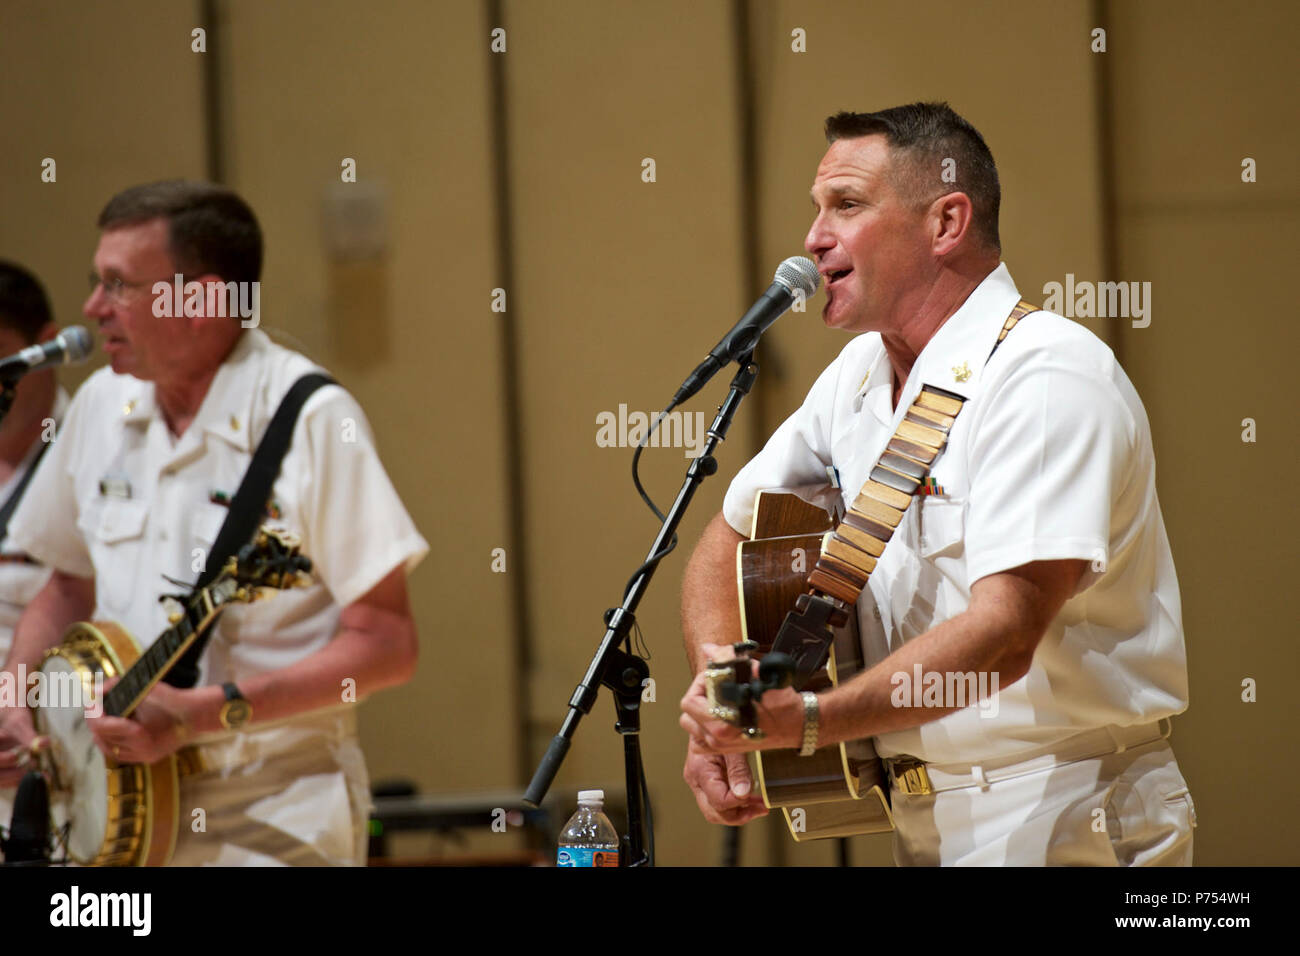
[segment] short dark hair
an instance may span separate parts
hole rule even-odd
[[[13,262],[0,260],[0,325],[19,332],[29,344],[36,342],[42,329],[52,321],[52,312],[46,292],[37,278],[29,271]]]
[[[211,272],[226,281],[256,281],[260,278],[263,250],[260,226],[250,206],[232,190],[214,184],[181,180],[166,180],[127,188],[110,199],[99,216],[97,224],[103,231],[162,218],[168,222],[170,255],[183,273],[197,275]]]
[[[981,134],[944,102],[918,103],[867,113],[841,112],[826,119],[825,130],[828,142],[877,134],[884,135],[893,152],[892,175],[894,187],[905,201],[916,205],[927,204],[935,199],[953,192],[964,192],[970,199],[974,210],[973,225],[987,246],[1000,252],[998,226],[1000,187],[994,159]],[[941,178],[944,159],[954,159],[956,180],[950,183]]]

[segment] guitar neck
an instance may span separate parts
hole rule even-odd
[[[185,608],[180,620],[159,635],[157,639],[127,671],[113,688],[105,694],[104,712],[111,716],[128,717],[152,688],[174,665],[200,635],[213,625],[236,588],[234,581],[220,581],[196,593]]]

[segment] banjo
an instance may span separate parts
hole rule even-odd
[[[179,820],[179,761],[193,755],[189,747],[149,765],[120,763],[100,752],[86,723],[82,706],[36,707],[33,716],[36,731],[50,740],[40,757],[51,788],[51,804],[66,820],[66,852],[71,861],[88,866],[165,865],[174,851]],[[169,618],[171,624],[145,652],[128,631],[111,622],[76,623],[43,657],[40,668],[46,680],[67,686],[80,682],[83,700],[91,700],[96,676],[121,678],[103,697],[103,713],[128,718],[152,688],[232,602],[250,602],[305,582],[312,562],[298,553],[298,541],[291,533],[263,528],[250,543],[229,559],[213,582],[187,597],[182,609]]]

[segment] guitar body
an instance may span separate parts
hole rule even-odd
[[[51,805],[68,824],[67,849],[69,858],[86,866],[159,866],[167,863],[175,849],[179,812],[178,758],[172,754],[151,765],[121,764],[106,756],[96,747],[81,706],[37,707],[33,715],[37,733],[49,737],[51,747],[42,755],[51,781]],[[76,623],[66,633],[59,644],[46,652],[40,665],[48,686],[80,681],[84,692],[82,699],[89,700],[98,672],[106,678],[122,676],[141,656],[140,646],[128,632],[112,622]]]
[[[758,779],[764,801],[769,808],[781,807],[795,841],[892,831],[893,825],[888,802],[888,780],[870,738],[821,748],[806,758],[793,749],[756,752]],[[794,608],[797,597],[807,591],[807,577],[819,557],[823,535],[833,527],[829,514],[788,492],[764,491],[757,496],[751,539],[738,545],[737,564],[742,627],[746,639],[757,644],[759,655],[770,651],[786,614]],[[850,616],[847,626],[837,629],[827,665],[799,689],[818,692],[850,679],[864,669],[855,614]]]

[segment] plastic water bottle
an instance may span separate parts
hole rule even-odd
[[[558,842],[557,867],[617,867],[619,863],[619,835],[611,822],[603,812],[604,790],[585,790],[578,793],[578,809],[565,825]]]

